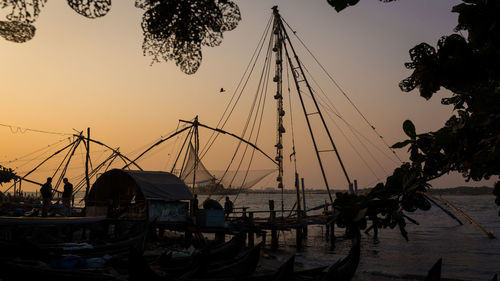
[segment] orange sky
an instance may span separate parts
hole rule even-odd
[[[201,122],[215,126],[239,81],[270,15],[272,6],[278,4],[283,16],[351,97],[390,145],[405,138],[400,125],[406,119],[413,120],[419,132],[438,129],[450,115],[451,108],[440,105],[440,97],[425,102],[417,93],[405,94],[398,89],[398,82],[411,74],[402,64],[409,60],[408,49],[421,42],[435,43],[440,36],[452,33],[458,17],[450,12],[452,5],[459,1],[405,0],[385,4],[374,1],[365,1],[339,14],[324,1],[283,0],[279,1],[235,1],[240,7],[243,19],[235,30],[225,33],[223,43],[217,48],[203,48],[203,63],[195,75],[185,75],[172,62],[150,65],[150,58],[142,55],[142,31],[140,27],[142,11],[134,7],[133,1],[114,1],[111,12],[104,18],[89,20],[73,12],[64,1],[49,1],[35,24],[37,30],[35,38],[23,45],[0,40],[0,86],[1,100],[0,123],[57,132],[73,133],[91,127],[92,137],[133,156],[148,144],[176,128],[178,119],[191,119],[198,114]],[[351,177],[357,179],[363,188],[386,176],[398,165],[370,147],[377,164],[356,141],[345,139],[332,122],[333,134]],[[14,168],[22,174],[34,166],[39,159],[23,165],[9,161],[65,138],[64,136],[29,132],[22,133],[0,126],[0,164]],[[299,173],[305,177],[309,187],[324,189],[296,97],[293,100]],[[387,154],[387,150],[324,75],[318,75],[317,79],[345,118]],[[266,109],[266,119],[259,144],[267,153],[274,155],[275,100],[270,96],[275,91],[271,82]],[[209,169],[224,169],[235,143],[223,137],[204,160]],[[254,79],[227,128],[237,134],[241,131],[257,83]],[[172,142],[141,163],[145,169],[165,170],[172,161]],[[327,163],[329,178],[334,189],[347,189],[335,159],[331,158]],[[441,187],[461,185],[463,181],[457,175],[439,180],[435,185]],[[79,154],[78,159],[70,171],[69,176],[81,175],[83,163]],[[41,180],[57,165],[55,161],[31,179]],[[372,173],[349,146],[350,140],[373,170]],[[268,161],[258,158],[253,169],[273,167]],[[292,188],[290,162],[286,159],[287,187]],[[320,73],[309,58],[303,58],[315,75]],[[99,147],[93,147],[95,161],[105,153]],[[272,178],[260,186],[276,186]],[[400,158],[406,159],[406,151],[399,151]],[[226,89],[225,93],[217,94],[221,87]]]

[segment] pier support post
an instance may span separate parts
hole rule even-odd
[[[297,251],[301,251],[303,247],[302,227],[303,226],[300,226],[295,229],[296,231],[296,249]]]
[[[248,245],[250,248],[254,247],[254,230],[253,232],[254,226],[253,220],[254,218],[254,214],[253,212],[249,212],[249,222],[248,239]]]
[[[305,218],[307,215],[307,211],[305,195],[305,189],[304,178],[301,178],[302,193],[303,207],[303,217]],[[308,224],[306,223],[303,228],[303,237],[306,238],[307,238],[308,234]]]
[[[279,244],[278,243],[278,237],[276,227],[276,212],[274,209],[274,200],[269,200],[270,219],[271,225],[271,249],[277,249]]]
[[[332,222],[330,224],[330,241],[332,249],[334,246],[335,248],[335,239],[336,241],[335,233],[335,224],[336,223]]]
[[[326,241],[329,241],[330,237],[330,228],[328,223],[326,224],[325,225],[325,237]],[[328,211],[328,206],[325,201],[324,211],[323,211],[325,216],[327,215]]]

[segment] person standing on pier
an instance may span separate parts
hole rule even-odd
[[[73,185],[69,182],[67,178],[64,178],[63,180],[64,186],[64,188],[62,196],[62,200],[64,208],[64,216],[70,216],[71,214],[71,202],[73,190]]]
[[[41,186],[40,192],[42,196],[42,217],[46,217],[48,213],[48,211],[51,205],[52,195],[52,184],[51,186],[52,178],[48,176],[46,183]]]
[[[225,215],[226,213],[226,217],[228,217],[231,212],[232,214],[233,210],[233,203],[229,198],[227,195],[225,198],[224,211]]]

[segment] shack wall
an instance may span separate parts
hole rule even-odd
[[[150,221],[165,222],[183,222],[188,220],[188,216],[189,204],[186,202],[178,201],[168,202],[160,200],[148,200],[148,213]]]

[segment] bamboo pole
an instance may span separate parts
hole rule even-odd
[[[449,207],[453,210],[459,215],[471,224],[472,224],[487,235],[488,238],[492,239],[496,238],[493,234],[492,232],[489,232],[485,229],[478,223],[476,222],[466,214],[462,211],[456,207],[450,202],[442,198],[437,197],[432,195],[425,192],[419,192],[419,193],[424,195],[427,197],[431,197],[439,201]]]
[[[448,210],[447,210],[440,205],[435,201],[433,199],[426,195],[424,195],[429,201],[439,208],[448,215],[455,220],[461,225],[463,225],[463,223],[454,215]]]

